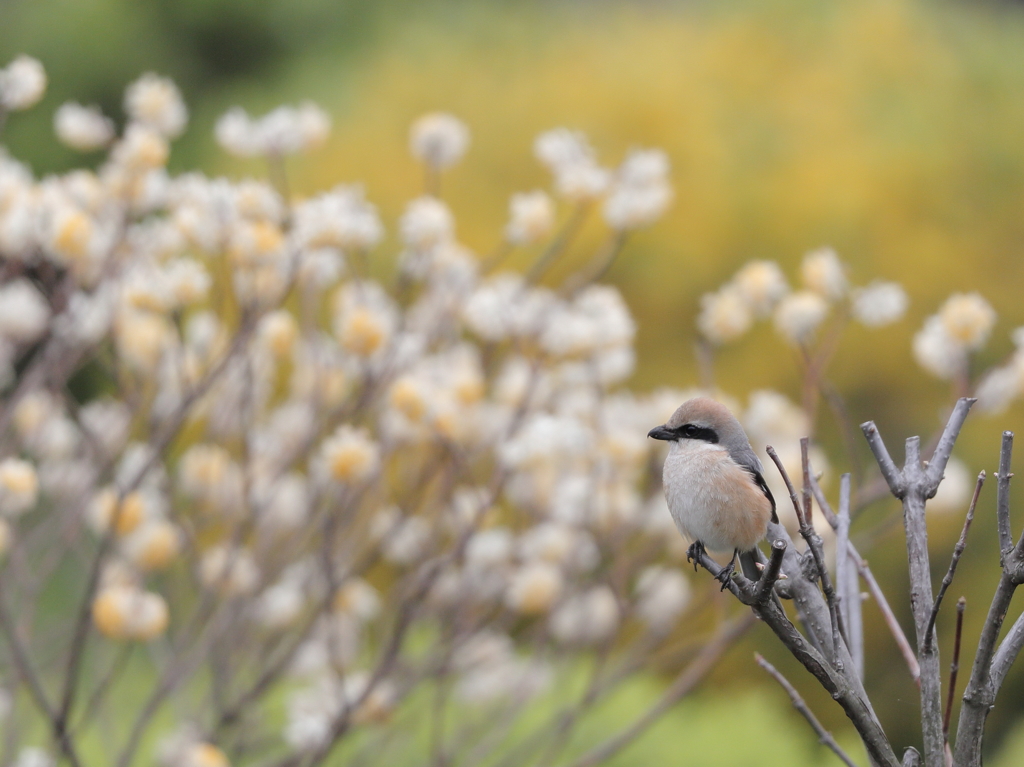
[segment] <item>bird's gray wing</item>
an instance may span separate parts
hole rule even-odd
[[[776,508],[776,502],[763,476],[763,466],[751,447],[748,445],[735,453],[734,459],[740,466],[750,473],[755,483],[760,488],[771,504],[772,522],[779,524]]]

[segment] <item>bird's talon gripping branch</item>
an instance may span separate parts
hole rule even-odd
[[[704,544],[698,540],[693,542],[687,550],[686,560],[693,563],[695,572],[697,572],[699,564],[702,558],[707,553]]]
[[[727,587],[732,576],[735,570],[735,564],[736,558],[735,553],[733,558],[718,574],[713,577],[722,584],[720,591],[724,591]]]

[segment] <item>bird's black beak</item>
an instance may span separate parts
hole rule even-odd
[[[673,441],[679,437],[665,425],[661,425],[650,430],[647,437],[660,440]]]

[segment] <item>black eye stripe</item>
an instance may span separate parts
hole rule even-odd
[[[675,430],[679,437],[685,439],[694,439],[708,442],[712,444],[716,444],[720,441],[717,432],[713,429],[692,424],[685,424]]]

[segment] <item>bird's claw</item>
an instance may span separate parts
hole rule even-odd
[[[686,558],[687,562],[693,562],[695,573],[698,569],[698,566],[702,557],[707,553],[704,545],[700,540],[693,542],[687,550]]]
[[[722,584],[720,591],[724,591],[726,589],[735,569],[735,559],[726,564],[714,578]]]

